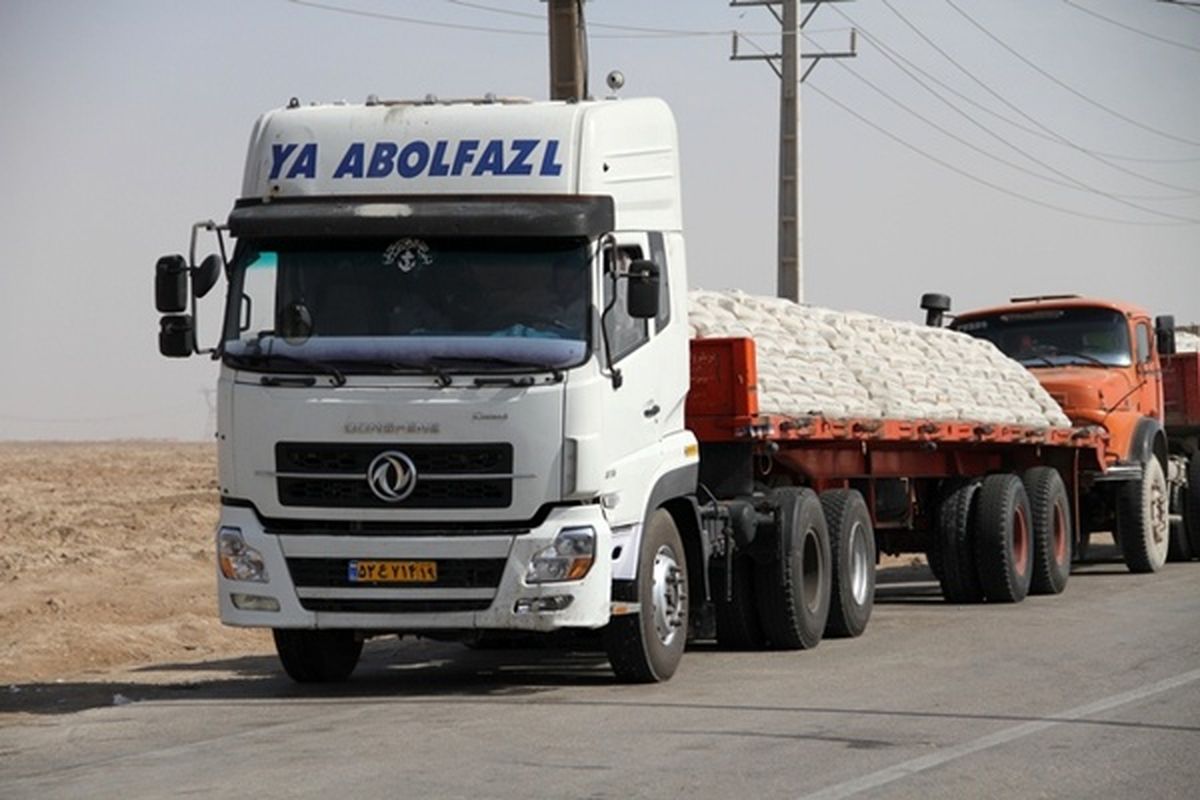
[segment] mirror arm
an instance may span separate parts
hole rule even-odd
[[[618,277],[615,273],[615,259],[616,241],[612,234],[608,234],[600,240],[600,249],[602,276],[602,281],[608,278],[604,271],[604,254],[608,249],[614,252],[614,266],[612,299],[605,307],[600,316],[600,331],[604,349],[606,366],[614,390],[619,389],[623,383],[623,377],[620,370],[613,365],[613,358],[608,336],[607,328],[605,323],[608,315],[616,304],[618,295],[616,288]]]
[[[198,269],[196,261],[196,252],[199,230],[213,231],[217,237],[224,271],[228,271],[228,261],[222,232],[228,230],[228,226],[219,224],[213,219],[196,222],[192,226],[189,249],[188,265],[189,285]],[[208,354],[215,360],[220,357],[220,347],[202,348],[197,347],[200,338],[198,328],[197,299],[193,291],[189,291],[190,299],[190,305],[194,328],[193,341],[193,350],[197,355]]]

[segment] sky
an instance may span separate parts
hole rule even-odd
[[[545,5],[537,0],[105,0],[0,0],[0,235],[5,259],[0,269],[0,439],[204,438],[213,435],[210,407],[218,366],[208,359],[170,360],[159,357],[151,275],[158,255],[186,251],[192,222],[226,217],[239,191],[249,132],[257,116],[298,96],[303,102],[496,94],[546,98],[548,89]],[[857,58],[819,62],[802,90],[805,300],[819,305],[917,321],[921,292],[948,292],[959,310],[993,303],[1014,295],[1077,292],[1131,301],[1184,322],[1200,322],[1200,10],[1152,0],[860,0],[820,6],[806,28],[805,53],[843,51],[857,27]],[[674,108],[680,131],[685,229],[691,285],[774,294],[779,79],[763,62],[729,60],[731,30],[743,32],[742,52],[776,51],[779,25],[764,7],[731,8],[725,0],[592,0],[588,5],[591,91],[601,96],[610,69],[626,74],[622,97],[660,96]],[[216,291],[200,319],[202,342],[215,342]]]

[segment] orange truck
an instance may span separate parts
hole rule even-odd
[[[1099,469],[1084,469],[1079,475],[1077,529],[1073,538],[1077,560],[1086,556],[1091,532],[1111,531],[1132,572],[1154,572],[1167,560],[1189,560],[1200,552],[1200,353],[1176,353],[1174,321],[1169,315],[1153,319],[1147,311],[1132,304],[1068,295],[1014,298],[1007,305],[959,313],[950,323],[951,328],[988,341],[1029,369],[1057,402],[1079,431],[1097,431],[1107,442]],[[930,294],[921,299],[929,324],[941,325],[951,305],[947,296]]]

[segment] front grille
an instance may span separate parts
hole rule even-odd
[[[317,612],[350,613],[373,613],[377,614],[396,613],[436,613],[485,611],[491,606],[492,600],[488,599],[480,600],[440,600],[332,599],[301,598],[300,603],[305,610]]]
[[[280,442],[275,449],[279,502],[286,506],[358,508],[504,508],[512,504],[513,448],[509,443],[459,444],[361,444]],[[368,467],[376,455],[389,450],[402,451],[413,463],[417,475],[414,489],[403,501],[390,503],[380,499],[370,490],[366,475]]]
[[[495,588],[499,586],[506,561],[502,559],[437,559],[437,582],[405,586],[416,588]],[[287,565],[294,585],[298,587],[366,588],[383,586],[392,587],[397,585],[362,582],[349,582],[348,577],[349,558],[287,558]]]

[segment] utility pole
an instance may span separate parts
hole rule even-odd
[[[587,78],[587,47],[584,23],[583,0],[547,0],[548,6],[549,36],[550,92],[551,100],[585,99],[588,91]]]
[[[845,0],[731,0],[730,6],[765,6],[781,25],[780,49],[778,53],[742,54],[738,52],[739,34],[734,33],[731,60],[765,60],[781,79],[780,104],[777,295],[798,302],[803,302],[803,278],[800,84],[822,57],[853,57],[854,39],[852,31],[850,53],[823,53],[808,57],[801,53],[800,32],[823,2],[841,2]],[[801,77],[799,70],[800,61],[806,58],[814,61]],[[811,4],[814,8],[800,21],[801,4]]]

